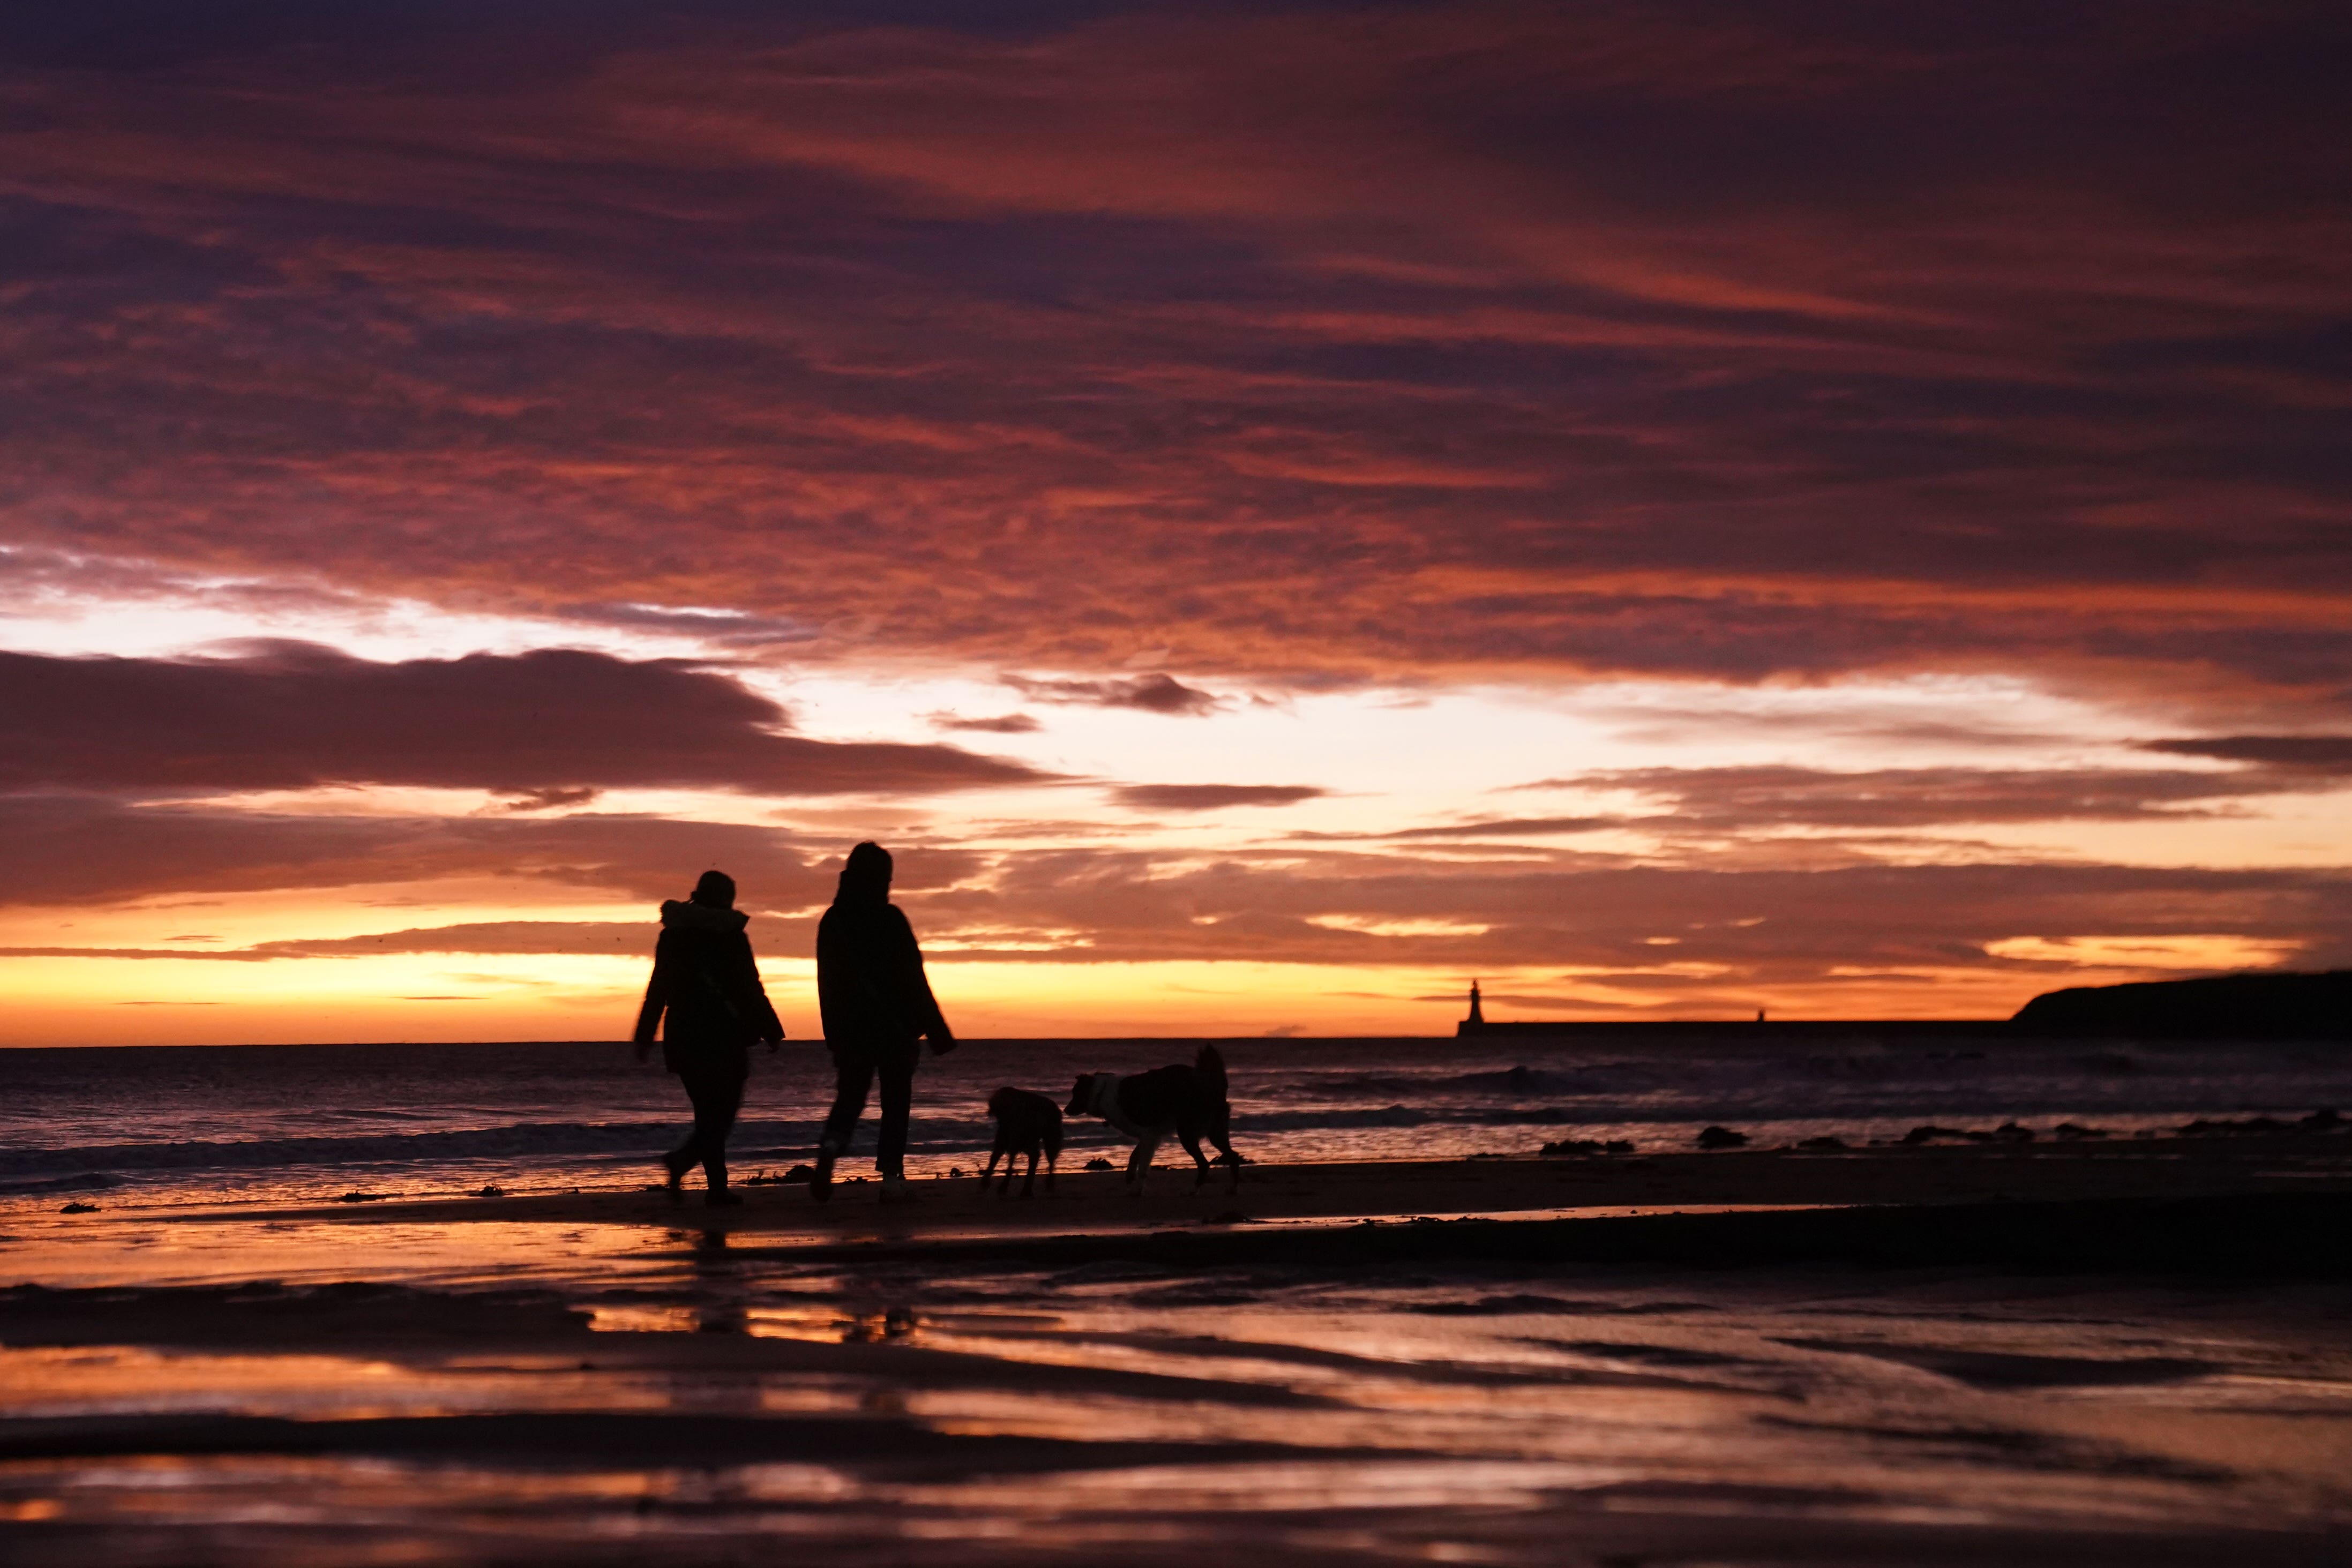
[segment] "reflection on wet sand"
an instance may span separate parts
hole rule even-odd
[[[1276,1551],[1304,1563],[1738,1560],[1768,1548],[1776,1561],[2054,1561],[2092,1552],[2154,1562],[2328,1562],[2352,1515],[2352,1350],[2342,1336],[2345,1284],[2167,1285],[2127,1275],[2024,1278],[1986,1270],[1418,1261],[1347,1268],[1265,1253],[1203,1269],[1128,1258],[1087,1263],[877,1247],[870,1261],[744,1243],[720,1228],[278,1225],[87,1230],[50,1249],[52,1283],[0,1294],[0,1497],[12,1563],[451,1560],[706,1561],[776,1546],[848,1563],[1193,1561],[1202,1551]]]

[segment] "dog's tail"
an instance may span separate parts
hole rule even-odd
[[[1223,1103],[1228,1098],[1226,1068],[1221,1055],[1213,1045],[1203,1043],[1195,1058],[1194,1069],[1213,1103]]]

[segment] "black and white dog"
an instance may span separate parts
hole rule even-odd
[[[996,1123],[994,1144],[981,1185],[984,1195],[1001,1155],[1005,1162],[1001,1192],[1009,1196],[1014,1164],[1023,1152],[1029,1156],[1023,1197],[1032,1197],[1041,1149],[1047,1162],[1047,1187],[1051,1192],[1063,1140],[1063,1109],[1046,1096],[1008,1085],[996,1091],[988,1101],[988,1112]]]
[[[1205,1135],[1222,1151],[1218,1163],[1231,1166],[1233,1185],[1237,1190],[1242,1157],[1231,1146],[1229,1133],[1230,1112],[1224,1063],[1213,1046],[1203,1044],[1192,1066],[1170,1065],[1139,1074],[1088,1073],[1078,1076],[1066,1109],[1068,1115],[1096,1114],[1138,1143],[1126,1166],[1128,1185],[1139,1194],[1160,1140],[1173,1130],[1196,1163],[1196,1186],[1205,1183],[1211,1165],[1199,1145]]]

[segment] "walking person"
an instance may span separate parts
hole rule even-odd
[[[812,1190],[816,1201],[827,1201],[835,1163],[846,1150],[874,1081],[880,1080],[880,1113],[877,1164],[886,1203],[907,1199],[904,1157],[919,1037],[929,1037],[935,1055],[953,1050],[955,1040],[929,987],[919,946],[905,915],[887,900],[894,865],[888,852],[868,841],[853,848],[841,873],[835,899],[820,922],[817,938],[817,977],[823,1027],[836,1070],[835,1096],[821,1137]]]
[[[703,873],[688,900],[664,902],[654,967],[634,1033],[639,1061],[646,1061],[660,1024],[665,1067],[678,1076],[694,1111],[694,1127],[686,1142],[665,1156],[668,1189],[678,1194],[686,1173],[699,1162],[705,1171],[708,1206],[728,1207],[742,1201],[729,1189],[725,1149],[740,1105],[749,1071],[748,1049],[756,1039],[777,1050],[784,1032],[764,990],[745,930],[749,917],[734,909],[735,883],[716,870]]]

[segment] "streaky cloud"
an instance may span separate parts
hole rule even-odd
[[[2352,776],[2352,735],[2241,735],[2201,738],[2168,739],[2145,743],[2143,749],[2158,753],[2254,764],[2283,770],[2334,776]]]
[[[1284,807],[1324,797],[1330,792],[1319,787],[1208,784],[1139,784],[1117,787],[1109,793],[1121,805],[1147,810],[1203,811],[1235,807]]]
[[[791,716],[726,674],[675,661],[634,661],[569,649],[376,664],[311,644],[278,644],[189,659],[63,658],[0,651],[0,727],[13,742],[0,759],[0,789],[110,789],[148,794],[305,789],[332,785],[377,784],[488,789],[535,810],[582,803],[608,788],[693,787],[777,795],[908,794],[1047,783],[1053,777],[1028,765],[940,745],[824,741],[786,733]]]
[[[1165,673],[1128,678],[1084,679],[1038,679],[1010,675],[1002,678],[1034,701],[1131,709],[1170,716],[1202,716],[1219,710],[1221,700],[1205,691],[1187,686]]]

